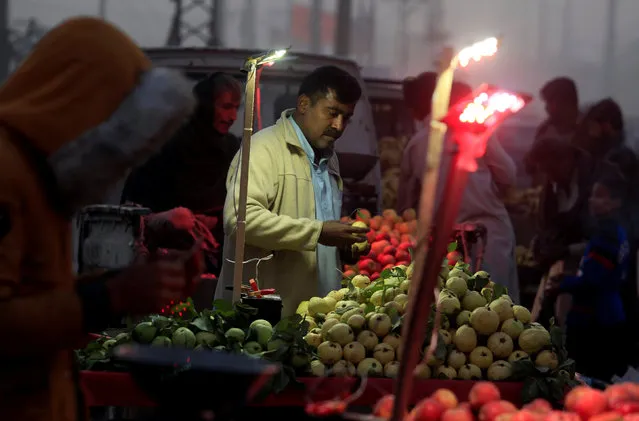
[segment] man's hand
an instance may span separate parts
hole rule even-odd
[[[368,228],[360,227],[354,227],[350,224],[337,221],[327,221],[323,223],[322,230],[319,237],[319,243],[328,246],[333,246],[342,249],[350,248],[352,244],[367,241],[366,233],[370,230]]]
[[[555,297],[559,292],[559,288],[561,283],[562,277],[563,276],[554,276],[547,279],[545,285],[544,291],[544,295],[547,297]]]
[[[358,262],[360,258],[369,254],[371,247],[369,243],[366,243],[366,247],[361,250],[354,245],[340,250],[340,256],[342,263],[349,264],[354,264]]]
[[[172,256],[151,262],[136,264],[126,269],[119,275],[115,277],[107,284],[114,313],[119,314],[145,315],[158,312],[172,301],[179,302],[187,298],[192,292],[201,272],[194,268],[197,264],[192,261],[193,255],[186,258]]]

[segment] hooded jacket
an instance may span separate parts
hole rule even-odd
[[[86,334],[87,303],[81,299],[72,267],[71,216],[83,206],[94,203],[132,166],[138,164],[160,148],[194,106],[187,80],[171,71],[151,68],[150,62],[130,38],[108,23],[94,18],[76,18],[63,23],[46,34],[21,65],[0,88],[0,338],[0,420],[28,420],[65,421],[79,418],[73,374],[73,350]]]

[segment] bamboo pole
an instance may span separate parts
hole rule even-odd
[[[433,293],[443,257],[443,254],[437,263],[432,261],[441,254],[437,248],[428,250],[428,240],[431,229],[442,152],[446,130],[446,126],[439,121],[447,114],[456,62],[452,55],[452,49],[446,49],[440,61],[439,77],[433,94],[425,174],[423,178],[418,219],[418,242],[415,252],[414,279],[419,281],[413,286],[415,293],[410,295],[402,333],[405,338],[414,338],[403,349],[399,374],[395,382],[395,403],[391,421],[402,421],[412,392],[413,372],[418,363],[419,349],[422,345],[431,304],[433,300]],[[449,174],[455,166],[451,165]],[[432,242],[435,246],[439,240]]]
[[[247,79],[245,91],[244,118],[244,124],[241,147],[240,185],[236,224],[236,233],[235,256],[233,284],[233,302],[238,302],[241,298],[241,288],[243,276],[243,269],[245,249],[246,215],[247,193],[249,173],[250,155],[250,144],[253,131],[254,118],[255,96],[257,76],[257,61],[253,60],[249,60],[247,64],[248,68]]]

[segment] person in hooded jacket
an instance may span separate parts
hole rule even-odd
[[[130,202],[150,208],[153,212],[158,213],[181,207],[188,208],[201,220],[205,222],[220,246],[224,237],[221,221],[226,192],[226,175],[232,160],[239,149],[240,143],[238,138],[230,134],[230,129],[236,120],[241,100],[241,84],[233,76],[220,72],[209,75],[194,86],[193,91],[198,101],[197,110],[160,152],[142,166],[134,170],[127,180],[122,195],[122,203]],[[212,262],[209,266],[209,272],[219,275],[219,267]]]
[[[141,315],[156,312],[171,300],[179,300],[189,295],[197,271],[190,268],[185,259],[161,259],[151,262],[139,262],[121,271],[92,275],[77,281],[72,269],[71,221],[74,214],[85,205],[96,203],[133,166],[138,165],[159,150],[196,105],[187,79],[172,70],[155,68],[130,38],[110,24],[95,18],[73,18],[50,30],[32,50],[30,54],[0,88],[0,338],[0,419],[27,421],[74,421],[85,415],[79,403],[72,351],[81,346],[88,332],[100,331],[125,314]]]

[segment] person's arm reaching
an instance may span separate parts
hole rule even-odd
[[[623,279],[615,275],[619,264],[619,258],[620,244],[616,244],[600,237],[593,237],[587,247],[580,272],[577,276],[565,276],[559,286],[559,291],[569,293],[580,290],[588,290],[607,289],[619,287]]]
[[[277,158],[273,156],[269,142],[274,142],[271,138],[260,137],[252,142],[247,195],[246,222],[246,240],[247,244],[269,250],[302,250],[311,251],[316,249],[323,225],[321,221],[305,218],[296,219],[286,215],[278,215],[269,210],[271,201],[275,198],[277,186],[280,181],[273,169]],[[224,210],[224,221],[226,234],[234,233],[236,229],[240,187],[241,157],[241,149],[232,161],[227,178],[227,194]]]
[[[484,159],[490,171],[495,184],[505,191],[507,189],[515,186],[517,181],[517,170],[516,165],[511,157],[504,149],[496,136],[492,136],[487,143],[486,151]]]

